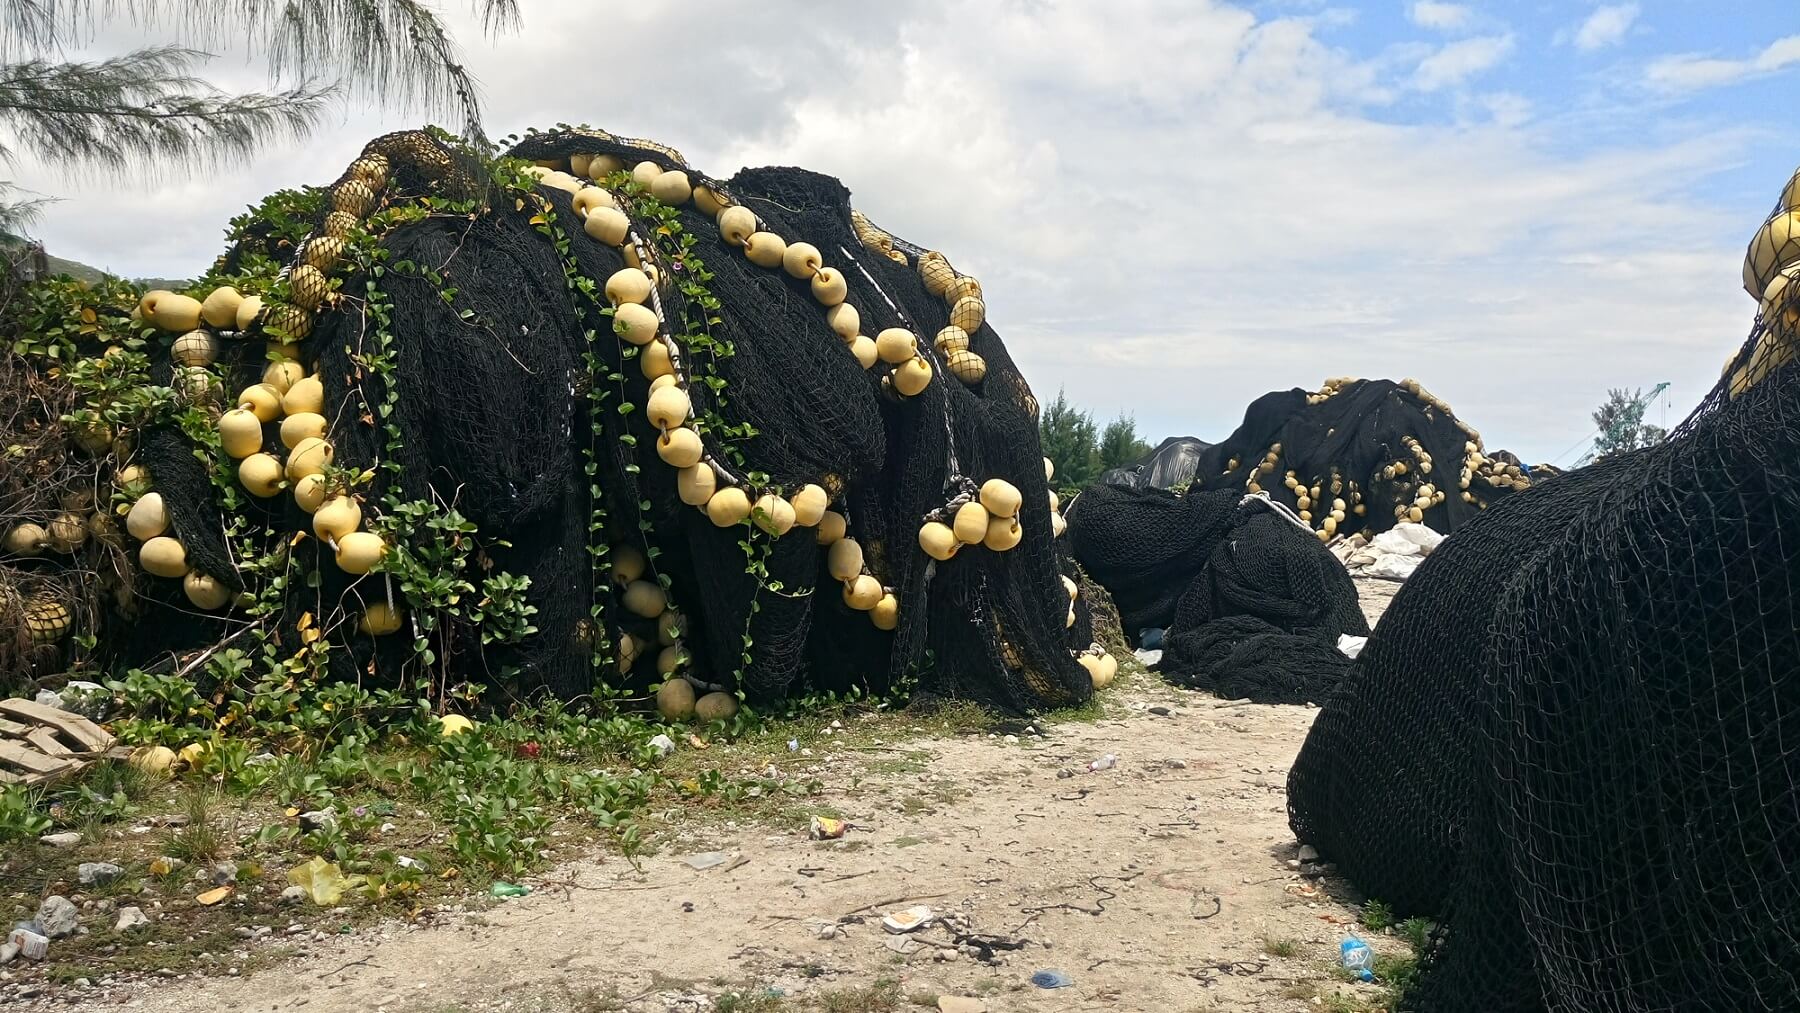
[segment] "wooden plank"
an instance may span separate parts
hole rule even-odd
[[[54,758],[62,758],[74,755],[74,751],[70,749],[59,740],[54,729],[46,727],[38,727],[26,735],[25,741],[28,745],[44,755]]]
[[[103,750],[112,745],[114,736],[82,716],[17,698],[0,700],[0,713],[55,728],[83,751],[94,752]]]
[[[0,785],[11,784],[18,784],[24,781],[22,777],[0,768]]]
[[[23,770],[28,774],[47,774],[61,769],[67,761],[60,759],[54,759],[9,740],[0,740],[0,762],[8,763]]]
[[[33,726],[16,722],[2,718],[0,718],[0,737],[10,737],[21,738],[29,732]]]
[[[80,770],[85,765],[77,761],[67,760],[57,770],[45,773],[28,775],[24,778],[24,783],[28,786],[49,786],[61,781]]]

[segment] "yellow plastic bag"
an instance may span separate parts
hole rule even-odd
[[[290,870],[288,874],[289,883],[306,889],[314,904],[324,907],[336,906],[341,902],[346,884],[342,869],[335,863],[328,862],[321,857],[315,856],[306,863]]]

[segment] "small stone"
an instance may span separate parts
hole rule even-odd
[[[1158,716],[1169,717],[1172,713],[1169,708],[1162,706],[1153,706],[1148,709],[1148,713]]]
[[[1178,759],[1170,759],[1164,762],[1169,769],[1187,769],[1188,765],[1184,760]]]
[[[124,870],[116,864],[103,862],[83,863],[78,866],[78,880],[81,885],[91,887],[108,885],[118,879]]]
[[[127,906],[120,909],[117,921],[115,925],[115,932],[123,933],[130,930],[148,925],[150,921],[141,908],[134,906]]]
[[[305,888],[298,886],[289,886],[282,891],[280,898],[284,904],[297,904],[307,899],[308,894]]]
[[[239,875],[239,869],[236,863],[228,861],[221,861],[212,866],[210,873],[211,880],[215,886],[223,886],[236,882]]]
[[[938,949],[934,956],[934,960],[941,962],[952,962],[958,960],[961,955],[956,949]]]
[[[59,895],[54,895],[43,899],[37,911],[36,922],[43,935],[51,939],[60,939],[74,934],[80,925],[77,907],[68,899]]]
[[[256,932],[252,927],[246,926],[240,926],[234,929],[234,934],[239,938],[248,940],[256,938]]]
[[[1004,736],[1002,740],[1004,744],[1012,745],[1018,743],[1018,737],[1015,735],[1009,734]]]
[[[299,826],[303,831],[312,832],[335,827],[338,819],[332,810],[315,810],[299,814],[298,818]]]
[[[1320,855],[1316,848],[1310,845],[1302,845],[1298,851],[1297,857],[1300,862],[1315,862],[1319,859]]]
[[[1058,779],[1071,779],[1074,775],[1073,771],[1065,768],[1058,770],[1056,775]]]
[[[82,835],[77,832],[64,832],[47,834],[40,837],[40,843],[46,846],[62,849],[78,846],[82,840]]]
[[[940,1013],[986,1013],[987,1007],[984,1001],[976,998],[940,995],[937,1001],[937,1007]]]
[[[77,987],[84,988],[90,988],[92,984],[90,978],[82,977],[75,979],[74,983]]]
[[[8,964],[17,957],[20,951],[20,947],[16,944],[9,941],[4,943],[0,943],[0,967]]]
[[[1292,870],[1298,870],[1301,866],[1302,862],[1298,859],[1288,859],[1287,864],[1288,868]]]
[[[651,739],[649,743],[659,758],[666,758],[676,750],[676,743],[665,734],[659,734]]]
[[[819,927],[817,931],[817,938],[824,940],[832,940],[838,938],[840,931],[838,926],[834,924],[827,924]]]

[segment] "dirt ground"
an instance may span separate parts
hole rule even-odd
[[[988,1010],[1301,1011],[1321,1009],[1320,995],[1374,1000],[1373,987],[1341,983],[1329,973],[1340,941],[1356,924],[1356,898],[1332,878],[1302,878],[1286,821],[1285,774],[1317,710],[1226,703],[1139,675],[1113,694],[1102,719],[1018,728],[1018,736],[980,735],[834,750],[823,728],[813,756],[791,761],[830,786],[814,804],[841,812],[855,825],[840,842],[728,822],[694,828],[635,867],[622,858],[598,855],[538,878],[534,894],[480,911],[448,913],[428,928],[408,923],[313,941],[304,954],[244,976],[164,982],[112,1000],[128,1010],[446,1013],[455,1010],[703,1010],[732,1008],[723,992],[765,996],[771,988],[800,1002],[890,980],[923,1005],[939,995],[982,997]],[[937,922],[907,937],[885,932],[879,916],[913,905],[930,906]],[[734,856],[721,866],[698,872],[681,859],[714,849]],[[1039,970],[1060,970],[1072,986],[1045,991],[1028,980]],[[1366,585],[1366,606],[1377,614],[1394,587]],[[1088,772],[1088,763],[1110,753],[1118,758],[1113,769]],[[1402,951],[1399,940],[1374,934],[1377,950]],[[791,1008],[740,1003],[738,1009]]]

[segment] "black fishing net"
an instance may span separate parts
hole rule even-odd
[[[1303,524],[1263,498],[1225,490],[1177,493],[1152,487],[1132,488],[1101,483],[1082,493],[1069,507],[1071,547],[1084,570],[1109,590],[1128,636],[1150,629],[1166,629],[1158,670],[1176,684],[1270,704],[1322,701],[1349,663],[1337,649],[1338,636],[1368,634],[1353,582],[1344,569]]]
[[[1505,503],[1462,529],[1423,564],[1399,594],[1337,693],[1325,704],[1289,776],[1291,826],[1368,895],[1443,923],[1419,983],[1402,1008],[1430,1013],[1493,1011],[1790,1010],[1800,1005],[1800,777],[1800,623],[1792,578],[1800,546],[1791,531],[1800,514],[1800,372],[1793,367],[1792,300],[1769,307],[1718,388],[1668,442],[1571,472]]]
[[[627,612],[596,554],[635,548],[651,559],[649,578],[667,580],[693,682],[768,702],[811,690],[885,689],[914,681],[922,694],[978,700],[1012,712],[1076,704],[1091,694],[1090,677],[1073,659],[1095,636],[1083,601],[1072,625],[1061,577],[1076,570],[1057,550],[1036,425],[1037,404],[997,335],[984,323],[970,337],[987,370],[979,383],[961,383],[929,348],[937,378],[917,397],[898,398],[845,350],[804,281],[750,263],[692,201],[679,209],[680,228],[697,239],[688,254],[658,261],[662,319],[703,323],[723,352],[694,350],[717,383],[689,383],[694,405],[742,430],[712,451],[756,488],[823,484],[864,549],[868,571],[899,599],[899,628],[885,633],[846,603],[809,528],[773,540],[743,524],[722,530],[679,498],[674,470],[657,458],[636,352],[612,335],[604,299],[583,295],[626,265],[621,250],[587,237],[567,191],[538,186],[547,207],[494,186],[453,148],[413,132],[371,142],[391,170],[384,206],[440,207],[473,197],[486,204],[474,213],[422,213],[379,236],[384,272],[343,276],[339,303],[318,315],[300,355],[321,379],[337,466],[375,473],[362,497],[367,514],[387,497],[454,510],[478,528],[483,569],[528,578],[537,632],[514,643],[451,645],[450,677],[577,697],[603,686],[637,692],[657,681],[658,623]],[[867,227],[837,180],[796,168],[750,169],[723,183],[686,171],[754,211],[768,232],[815,245],[843,273],[866,334],[908,325],[929,343],[951,311],[919,278],[920,249]],[[283,606],[284,629],[311,612],[338,619],[332,672],[343,678],[397,679],[414,660],[404,637],[357,636],[352,621],[368,601],[406,602],[406,588],[383,573],[352,580],[308,538],[291,550],[318,580]],[[230,580],[231,558],[209,477],[176,431],[146,433],[160,492],[197,569]],[[974,547],[936,563],[918,547],[919,524],[956,494],[993,477],[1010,481],[1022,494],[1023,543],[1006,553]],[[591,153],[684,168],[673,150],[591,131],[530,135],[513,154],[547,163]],[[269,531],[304,530],[307,519],[285,495],[243,508]],[[290,242],[252,228],[221,265],[295,254]],[[175,649],[173,633],[143,636],[130,650]],[[615,651],[625,635],[647,648],[620,666]],[[691,304],[687,280],[702,281],[712,305]],[[251,382],[263,363],[244,361],[229,382]],[[563,250],[544,231],[554,224],[568,235]],[[639,214],[632,227],[648,235],[658,226]],[[392,368],[370,367],[379,351]]]
[[[1346,536],[1360,531],[1372,536],[1405,519],[1424,523],[1441,533],[1450,533],[1494,503],[1531,484],[1531,477],[1510,454],[1484,451],[1479,433],[1455,416],[1447,404],[1414,381],[1343,379],[1328,380],[1317,393],[1297,389],[1267,393],[1251,403],[1240,426],[1226,439],[1201,451],[1192,476],[1192,489],[1264,492],[1302,517],[1315,530]]]

